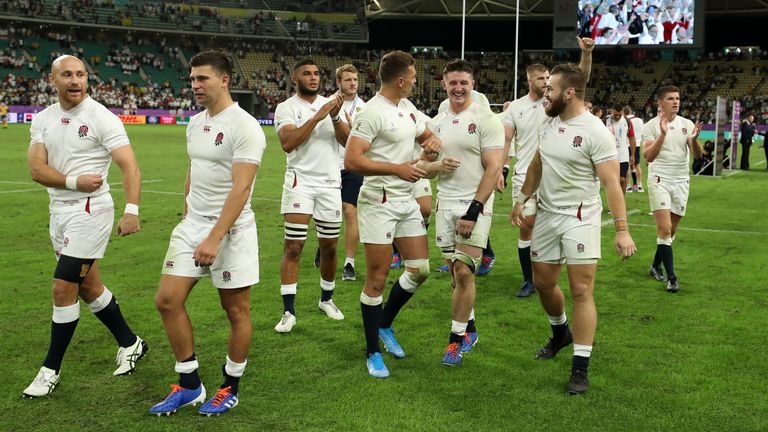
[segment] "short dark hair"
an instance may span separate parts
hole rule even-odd
[[[463,59],[454,59],[447,63],[443,70],[443,76],[450,72],[466,72],[473,76],[474,72],[474,69],[471,63]]]
[[[615,103],[613,106],[613,111],[618,111],[623,112],[623,108],[622,104],[618,103]]]
[[[554,67],[551,72],[551,75],[560,75],[564,90],[570,87],[574,89],[578,99],[584,99],[586,90],[586,78],[584,73],[577,65],[568,63],[570,64],[561,64]]]
[[[195,55],[190,59],[189,64],[192,67],[197,67],[206,65],[210,66],[218,73],[222,75],[228,75],[232,80],[234,68],[232,60],[225,53],[218,51],[204,51],[206,52],[201,52]]]
[[[393,51],[384,55],[381,60],[379,70],[379,77],[383,83],[391,83],[406,73],[409,67],[415,64],[414,58],[408,53],[401,51]]]
[[[670,85],[668,86],[663,86],[658,89],[657,94],[658,99],[661,100],[669,93],[673,93],[675,92],[680,93],[680,89],[679,88],[675,86]]]
[[[295,73],[297,70],[303,66],[310,65],[318,66],[316,62],[313,59],[309,58],[303,58],[305,59],[300,59],[294,63],[292,71]]]

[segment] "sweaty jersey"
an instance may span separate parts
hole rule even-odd
[[[668,131],[659,153],[655,160],[649,163],[649,176],[657,176],[669,179],[689,180],[689,162],[690,154],[688,140],[695,133],[695,126],[692,121],[677,115],[668,125]],[[660,120],[657,115],[643,126],[641,135],[643,141],[655,141],[661,135]]]
[[[121,120],[101,104],[87,96],[83,101],[68,111],[63,110],[59,103],[51,105],[34,117],[30,129],[31,138],[30,145],[43,144],[48,154],[48,165],[65,176],[78,176],[84,174],[98,174],[105,180],[98,190],[90,193],[56,188],[48,188],[51,212],[62,212],[71,207],[66,203],[90,197],[94,197],[109,192],[107,178],[111,160],[110,152],[115,149],[130,143]]]
[[[198,218],[203,218],[213,222],[219,217],[227,197],[233,186],[232,175],[233,163],[249,163],[259,165],[266,145],[265,136],[257,120],[235,103],[214,116],[210,117],[207,110],[196,115],[191,118],[186,131],[187,150],[190,158],[190,189],[187,198],[188,214]],[[234,225],[251,222],[253,218],[250,195]]]
[[[482,152],[491,149],[504,149],[504,128],[497,116],[488,108],[472,102],[468,108],[457,114],[449,109],[437,115],[430,123],[430,128],[442,141],[441,157],[452,157],[462,162],[456,170],[440,174],[437,181],[439,208],[466,209],[474,198],[485,171],[482,161]],[[493,212],[494,193],[492,193],[484,205],[484,211]]]
[[[629,162],[629,137],[634,137],[635,135],[634,130],[631,123],[623,116],[617,121],[610,115],[606,120],[606,125],[613,135],[615,140],[615,143],[619,158],[619,162]]]
[[[484,94],[474,90],[471,91],[471,96],[473,103],[485,107],[490,108],[490,103],[488,99]],[[442,101],[438,108],[438,114],[439,114],[449,109],[450,104],[450,100],[447,98]]]
[[[599,182],[596,171],[595,165],[605,161],[618,159],[614,138],[611,133],[599,119],[590,113],[585,112],[578,116],[562,122],[559,117],[549,118],[539,130],[539,150],[542,162],[542,174],[540,186],[538,190],[539,205],[542,210],[576,217],[581,220],[586,220],[602,211]]]
[[[348,101],[344,101],[340,115],[341,121],[347,122],[346,117],[343,112],[347,113],[353,121],[357,114],[362,108],[366,104],[364,100],[357,95],[354,100]],[[341,171],[345,169],[344,165],[345,147],[339,144],[339,155],[340,163],[339,167]]]
[[[306,186],[340,187],[339,156],[339,144],[335,136],[333,123],[329,114],[315,126],[308,139],[286,155],[287,162],[286,173],[292,172],[296,183]],[[317,96],[314,102],[310,103],[295,94],[293,96],[278,105],[275,112],[275,130],[278,131],[286,125],[291,124],[299,128],[315,115],[318,110],[332,99],[322,96]]]
[[[514,143],[516,144],[515,154],[517,159],[514,167],[515,175],[525,175],[536,151],[537,145],[537,134],[541,126],[548,118],[544,110],[544,97],[535,102],[527,95],[512,102],[509,106],[503,121],[504,125],[511,127],[515,129]]]
[[[415,139],[423,134],[427,126],[420,117],[416,108],[410,101],[404,98],[399,100],[397,105],[385,97],[378,94],[369,100],[353,122],[353,126],[350,135],[358,137],[370,143],[370,147],[367,153],[367,157],[374,161],[399,164],[413,159]],[[413,199],[413,183],[407,182],[396,176],[365,176],[360,192],[361,196],[365,193],[378,197],[383,201],[390,200],[397,200],[401,201]]]

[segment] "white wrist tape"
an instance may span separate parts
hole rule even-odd
[[[139,206],[135,204],[129,203],[127,203],[125,207],[124,214],[130,214],[138,216],[139,214]]]
[[[78,176],[70,176],[66,177],[66,187],[67,189],[76,191],[77,189],[77,180]]]

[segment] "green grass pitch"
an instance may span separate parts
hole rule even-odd
[[[28,124],[0,130],[1,269],[0,296],[0,430],[127,430],[131,431],[236,430],[432,431],[437,430],[518,431],[611,430],[768,430],[768,376],[765,349],[768,298],[765,268],[768,263],[768,176],[760,149],[754,149],[752,171],[717,179],[693,177],[688,212],[677,235],[674,253],[682,291],[672,296],[646,274],[655,249],[655,232],[646,194],[627,194],[631,232],[640,250],[631,260],[622,262],[613,254],[613,226],[606,226],[595,292],[599,318],[590,376],[592,388],[584,397],[568,397],[563,393],[570,366],[570,347],[549,363],[534,360],[533,355],[551,334],[537,297],[515,299],[521,280],[516,248],[517,232],[507,221],[511,198],[507,192],[497,203],[492,239],[498,262],[489,276],[478,279],[477,318],[480,342],[457,369],[439,365],[450,328],[450,288],[448,275],[435,272],[402,312],[395,324],[408,357],[397,361],[385,354],[392,376],[384,381],[371,378],[366,374],[359,298],[364,272],[362,247],[358,255],[358,282],[337,281],[336,300],[347,319],[336,323],[318,311],[319,273],[311,264],[316,240],[310,236],[303,255],[297,307],[298,324],[290,335],[279,335],[272,329],[280,317],[279,272],[283,233],[279,207],[285,160],[272,127],[266,128],[268,144],[252,198],[260,235],[261,283],[252,289],[254,335],[238,407],[222,418],[204,418],[188,407],[168,419],[150,416],[146,410],[164,397],[176,379],[174,360],[153,302],[169,237],[183,210],[183,186],[187,164],[183,126],[132,126],[127,128],[142,170],[141,233],[125,238],[113,237],[101,266],[105,283],[114,292],[130,325],[152,348],[132,377],[113,377],[115,344],[111,336],[83,304],[81,322],[64,360],[61,384],[50,398],[23,400],[20,393],[34,377],[47,350],[51,315],[50,289],[54,258],[48,236],[47,193],[30,180],[26,162]],[[203,279],[187,303],[194,327],[201,376],[209,391],[220,385],[228,326],[211,283]],[[117,209],[124,208],[120,171],[113,165],[110,180]],[[441,264],[431,228],[430,245],[432,268]],[[568,297],[566,277],[560,281]],[[390,283],[400,274],[392,271]]]

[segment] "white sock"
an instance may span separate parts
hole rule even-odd
[[[381,305],[383,302],[383,296],[371,297],[366,294],[363,292],[361,292],[360,299],[361,303],[370,306],[374,306]]]
[[[451,332],[454,334],[461,336],[465,336],[466,330],[468,323],[466,322],[460,322],[453,320],[452,321]]]
[[[592,350],[593,346],[589,345],[585,345],[575,344],[574,342],[573,349],[573,355],[576,356],[589,358],[591,355]]]
[[[548,315],[548,318],[551,325],[562,325],[566,323],[567,322],[567,318],[565,312],[562,315],[558,316],[552,316]]]
[[[227,354],[226,360],[225,369],[226,374],[232,377],[238,378],[242,377],[245,368],[247,363],[247,359],[241,363],[237,363],[231,360]]]
[[[68,323],[79,320],[80,315],[80,305],[79,300],[74,304],[69,306],[65,306],[61,307],[53,306],[52,322],[60,324]]]
[[[475,311],[473,307],[470,312],[469,319],[470,320],[474,320],[475,318]]]
[[[355,259],[354,257],[350,258],[351,257],[346,257],[345,260],[344,266],[348,265],[346,264],[351,264],[351,265],[354,269],[355,263]]]
[[[175,367],[175,372],[182,374],[182,373],[187,374],[191,373],[199,368],[199,364],[196,358],[195,360],[184,362],[176,362]]]
[[[113,297],[113,295],[109,289],[104,285],[104,290],[102,294],[92,302],[88,304],[89,307],[92,313],[97,313],[99,312],[109,305]]]
[[[518,240],[518,248],[523,249],[531,246],[531,240],[526,240],[528,241],[522,240]]]
[[[294,296],[297,292],[297,283],[293,283],[295,284],[285,284],[281,285],[280,292],[281,290],[281,295],[288,295],[293,294]]]
[[[321,278],[320,282],[320,286],[323,291],[330,291],[334,290],[335,286],[335,281],[326,281]]]

